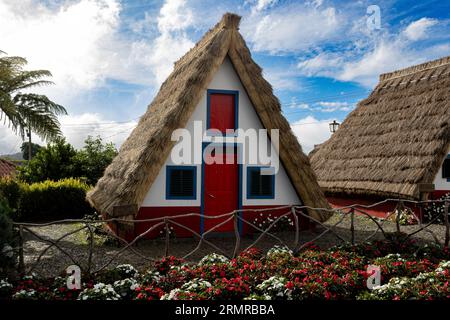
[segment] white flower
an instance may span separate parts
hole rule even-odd
[[[96,284],[95,284],[93,288],[87,288],[83,290],[80,294],[78,298],[78,300],[119,300],[121,297],[114,289],[110,284],[98,283]]]
[[[275,245],[275,246],[268,250],[267,254],[265,255],[269,258],[273,256],[280,255],[287,255],[292,256],[293,254],[292,250],[285,246],[281,246]]]
[[[202,258],[199,263],[200,266],[204,265],[208,265],[220,263],[226,263],[230,260],[228,258],[222,255],[214,253],[210,254],[209,254]]]

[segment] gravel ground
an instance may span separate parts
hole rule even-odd
[[[139,252],[146,257],[155,259],[164,255],[165,247],[165,241],[161,239],[156,240],[142,240],[130,249],[120,252],[124,245],[119,246],[113,243],[107,244],[97,240],[93,250],[92,263],[92,270],[97,270],[108,263],[107,268],[124,263],[129,263],[141,270],[147,268],[152,262],[135,253]],[[61,248],[72,256],[75,261],[71,260],[66,254],[54,247],[46,252],[32,271],[41,276],[50,276],[64,272],[65,268],[70,265],[75,264],[82,266],[87,266],[89,247],[85,233],[81,231],[66,237],[58,242]],[[314,243],[322,247],[328,247],[344,243],[339,237],[350,241],[351,237],[350,226],[350,219],[347,215],[337,226],[333,226],[343,217],[335,214],[324,224],[333,230],[338,236],[330,232],[323,234],[326,230],[324,226],[317,226],[315,230],[301,231],[300,236],[300,245],[314,239]],[[29,272],[39,255],[48,247],[48,242],[39,239],[30,232],[24,231],[24,246],[25,264]],[[364,241],[369,237],[373,239],[383,239],[383,233],[377,230],[377,225],[366,216],[355,216],[355,240],[359,242]],[[43,239],[56,240],[65,234],[80,228],[80,223],[29,228]],[[183,257],[197,246],[198,240],[194,238],[181,239],[170,239],[169,255]],[[417,233],[412,237],[422,242],[434,242],[433,233],[441,243],[445,236],[445,227],[441,225],[430,225],[423,231]],[[235,236],[218,236],[208,240],[223,250],[231,256],[235,246]],[[186,259],[190,261],[197,261],[205,255],[217,251],[204,242],[199,249]],[[271,237],[265,236],[254,246],[265,251],[279,242]],[[280,232],[275,234],[292,248],[294,244],[295,232]],[[258,235],[242,237],[240,246],[241,250],[253,244]],[[376,220],[382,224],[384,232],[395,232],[396,228],[394,223],[390,221]],[[401,226],[401,232],[411,233],[419,229],[417,224],[412,226]],[[119,253],[120,253],[109,265],[108,262]]]

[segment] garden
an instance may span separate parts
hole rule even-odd
[[[265,253],[255,248],[248,249],[233,259],[217,254],[208,254],[195,264],[173,256],[164,257],[156,261],[141,271],[129,264],[122,264],[94,275],[82,277],[82,285],[80,289],[68,289],[67,283],[72,281],[65,273],[57,277],[40,278],[35,275],[24,276],[14,281],[6,279],[0,280],[0,295],[2,299],[65,300],[280,300],[307,300],[311,299],[332,300],[362,299],[377,300],[402,300],[407,299],[430,300],[450,299],[450,250],[436,245],[419,246],[413,240],[399,242],[391,241],[376,241],[355,245],[345,245],[322,249],[312,244],[295,254],[286,247],[274,246]],[[372,275],[368,269],[369,264],[380,266],[381,276],[381,283],[372,290],[368,290],[367,279]]]

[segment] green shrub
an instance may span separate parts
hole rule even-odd
[[[28,185],[22,183],[22,194],[20,199],[19,212],[19,219],[22,221],[46,221],[73,218],[83,218],[85,215],[92,214],[94,210],[85,199],[86,193],[90,187],[86,184],[76,179],[69,178],[57,181],[52,181],[48,180],[43,182],[35,183]]]
[[[14,253],[11,249],[14,247],[14,243],[13,228],[11,218],[10,220],[11,211],[5,198],[0,195],[0,276],[5,274],[10,267],[14,264]]]
[[[21,183],[14,179],[8,178],[0,178],[0,192],[5,198],[10,209],[11,209],[10,213],[10,217],[14,220],[16,220],[18,212],[20,199],[22,192],[22,183]]]

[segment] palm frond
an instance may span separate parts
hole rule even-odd
[[[61,136],[60,124],[57,116],[67,114],[66,108],[50,100],[47,96],[30,93],[18,93],[18,91],[38,86],[53,84],[53,82],[43,79],[51,76],[51,72],[46,70],[35,70],[29,71],[23,70],[23,66],[27,63],[26,59],[19,57],[0,57],[0,120],[7,122],[14,132],[24,138],[26,130],[30,129],[44,140],[52,140]]]

